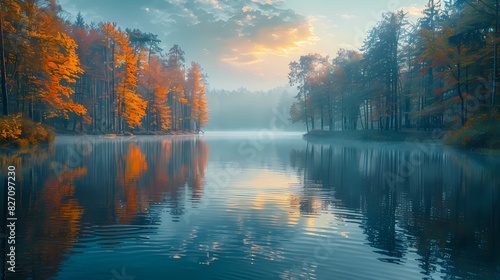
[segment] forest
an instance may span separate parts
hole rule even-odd
[[[180,45],[174,45],[167,51],[162,50],[157,35],[136,29],[122,29],[112,22],[86,23],[80,12],[73,23],[61,16],[63,9],[53,0],[40,0],[28,1],[10,0],[2,1],[0,20],[0,56],[2,116],[0,120],[0,142],[8,142],[20,138],[32,143],[50,138],[52,127],[64,132],[93,133],[138,133],[149,134],[199,131],[206,125],[208,118],[208,106],[205,94],[207,81],[200,65],[193,61],[186,67],[185,54]]]
[[[301,56],[299,60],[289,63],[289,83],[297,86],[298,93],[290,111],[291,120],[305,124],[308,130],[360,130],[399,131],[407,129],[426,131],[440,129],[463,144],[470,141],[496,137],[499,125],[498,96],[498,46],[499,0],[451,1],[430,0],[423,11],[423,16],[414,23],[407,20],[407,14],[402,11],[386,12],[377,24],[368,33],[360,50],[339,50],[333,59],[316,53]]]

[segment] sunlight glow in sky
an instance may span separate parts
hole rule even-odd
[[[210,88],[231,90],[243,87],[253,90],[265,90],[287,84],[288,63],[298,59],[301,55],[315,52],[333,57],[340,48],[359,49],[367,33],[379,20],[383,12],[404,9],[408,14],[410,21],[415,21],[428,1],[424,0],[343,1],[321,0],[168,0],[161,1],[155,0],[134,1],[130,0],[61,0],[60,4],[67,13],[67,17],[73,20],[77,12],[81,11],[87,23],[105,21],[115,22],[122,28],[137,28],[143,31],[157,34],[162,41],[162,48],[166,51],[174,44],[179,44],[186,53],[187,63],[194,61],[198,62],[207,74]]]

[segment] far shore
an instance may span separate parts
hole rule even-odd
[[[369,130],[355,130],[333,131],[312,130],[303,135],[305,140],[324,139],[338,139],[349,140],[372,141],[379,141],[383,142],[392,141],[432,141],[441,144],[444,136],[444,131],[440,130],[429,131],[409,130],[391,131]]]
[[[312,130],[307,133],[303,134],[303,138],[309,142],[313,143],[318,142],[322,142],[325,140],[335,140],[361,142],[404,142],[411,143],[420,142],[433,143],[463,150],[469,150],[475,153],[500,156],[500,148],[498,148],[498,139],[495,141],[479,141],[475,143],[482,143],[482,145],[466,146],[460,145],[455,141],[450,141],[450,136],[446,136],[446,131],[438,129],[427,131],[407,129],[408,130],[392,131],[368,130],[356,130],[330,131]]]

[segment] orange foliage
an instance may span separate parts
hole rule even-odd
[[[209,119],[206,94],[206,89],[203,76],[201,72],[202,70],[200,66],[196,63],[192,62],[190,70],[189,68],[187,87],[191,97],[191,118],[195,121],[196,125],[196,129],[199,130],[205,125]]]
[[[51,109],[47,117],[53,117],[60,116],[68,119],[68,111],[78,115],[82,115],[86,114],[86,108],[80,104],[75,103],[71,98],[74,91],[70,84],[76,83],[76,79],[83,71],[80,67],[79,57],[76,52],[77,46],[76,42],[66,34],[61,31],[56,20],[51,16],[44,13],[40,13],[37,18],[37,23],[28,33],[32,39],[37,43],[32,45],[31,59],[36,62],[36,68],[34,69],[42,79],[37,79],[32,82],[39,87],[38,98]]]
[[[72,170],[66,171],[58,178],[52,177],[47,180],[45,184],[41,199],[39,202],[42,207],[51,206],[46,208],[46,211],[41,211],[39,218],[45,236],[50,236],[55,242],[34,242],[32,248],[36,255],[41,257],[37,259],[43,267],[55,267],[63,260],[65,247],[60,244],[70,244],[76,241],[81,224],[80,220],[84,212],[83,208],[80,206],[77,199],[73,197],[75,189],[73,185],[74,180],[87,174],[87,167],[80,167]],[[33,232],[28,234],[33,236],[38,233]],[[34,227],[30,227],[30,230],[38,230]]]
[[[143,172],[147,170],[147,164],[146,159],[144,155],[138,146],[132,143],[130,143],[128,152],[125,158],[125,182],[129,182],[140,177]]]
[[[167,104],[167,98],[170,81],[167,77],[166,69],[163,67],[163,63],[157,55],[150,55],[149,63],[143,67],[141,71],[145,81],[144,87],[148,89],[152,96],[151,104],[152,122],[153,125],[163,130],[167,130],[171,128],[171,112],[170,108]]]
[[[139,211],[139,197],[137,187],[139,179],[148,168],[145,156],[137,145],[130,143],[128,149],[128,151],[124,159],[124,168],[119,171],[124,173],[118,176],[124,179],[121,184],[123,195],[119,200],[124,199],[123,203],[119,201],[116,204],[116,211],[121,223],[125,224],[130,223],[132,219],[136,216]],[[123,166],[121,163],[119,166]]]

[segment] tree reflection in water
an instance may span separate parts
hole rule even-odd
[[[147,225],[156,224],[159,219],[149,212],[154,204],[165,204],[171,209],[172,219],[177,220],[183,212],[186,195],[193,202],[198,201],[202,195],[208,156],[208,147],[201,139],[193,138],[166,138],[161,141],[136,140],[129,138],[107,140],[91,138],[92,146],[83,153],[72,153],[73,149],[79,151],[83,150],[64,142],[36,152],[31,155],[21,154],[1,155],[2,162],[16,163],[16,175],[18,182],[17,216],[19,221],[17,228],[16,273],[17,277],[46,279],[56,275],[62,262],[75,252],[74,244],[104,240],[104,244],[114,244],[119,241],[119,235],[108,232],[100,233],[99,228],[120,225]],[[55,165],[63,168],[54,170]]]
[[[319,187],[323,192],[335,195],[321,196],[326,201],[316,202],[309,194],[300,204],[300,209],[303,214],[315,213],[319,205],[329,205],[335,208],[345,208],[361,212],[364,217],[360,225],[368,243],[380,257],[379,261],[395,263],[404,263],[411,253],[418,253],[418,262],[423,274],[428,275],[438,270],[446,274],[465,278],[473,276],[488,279],[494,279],[500,259],[500,243],[496,241],[500,235],[499,178],[490,168],[499,170],[498,160],[479,160],[480,156],[466,155],[462,152],[437,148],[430,152],[398,147],[391,144],[375,146],[308,144],[306,150],[292,150],[290,156],[291,165],[303,175],[304,193],[315,193]],[[422,162],[406,173],[401,172],[402,162],[408,162],[411,153],[418,153]],[[388,185],[387,174],[405,174],[393,189]],[[477,263],[481,263],[481,269],[477,268]]]

